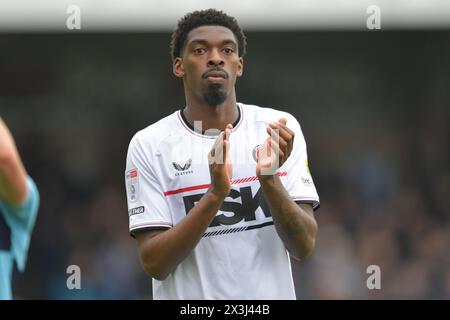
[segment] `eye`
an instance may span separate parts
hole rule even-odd
[[[223,49],[224,53],[228,55],[233,53],[234,51],[234,49],[229,47],[226,47]]]
[[[203,48],[196,48],[192,51],[196,54],[202,54],[206,52],[207,51]]]

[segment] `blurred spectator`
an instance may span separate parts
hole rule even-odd
[[[450,94],[449,31],[443,32],[379,33],[370,37],[365,33],[265,33],[249,35],[249,72],[240,81],[242,102],[251,101],[263,106],[283,106],[300,120],[309,148],[310,165],[323,205],[316,213],[319,226],[317,246],[312,255],[302,262],[292,261],[298,299],[350,299],[355,298],[386,299],[450,299],[450,196]],[[0,75],[4,81],[0,91],[0,112],[17,134],[17,139],[30,172],[40,187],[41,209],[31,247],[27,271],[16,283],[20,298],[85,299],[120,299],[151,298],[151,282],[141,268],[133,240],[128,233],[123,173],[127,145],[133,133],[182,106],[183,101],[178,82],[170,77],[169,36],[163,33],[128,35],[0,35]],[[66,269],[71,263],[81,267],[81,290],[68,290]],[[369,290],[366,286],[368,265],[378,265],[381,270],[381,290]],[[267,43],[278,50],[267,50]]]

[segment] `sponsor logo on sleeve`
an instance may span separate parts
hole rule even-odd
[[[140,214],[144,213],[145,209],[144,206],[140,206],[140,207],[133,208],[128,211],[129,213],[130,218],[133,215]]]
[[[301,182],[302,180],[303,185],[308,186],[312,186],[313,184],[312,179],[308,178],[301,177]]]
[[[127,194],[130,202],[133,202],[137,201],[139,195],[139,191],[138,172],[135,168],[125,173],[127,174],[126,175]]]

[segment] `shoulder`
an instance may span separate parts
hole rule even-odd
[[[174,130],[177,126],[177,117],[178,110],[154,123],[151,124],[145,128],[136,132],[130,141],[129,147],[129,151],[137,149],[156,150],[161,142],[169,136],[172,135]]]
[[[280,110],[281,109],[270,107],[262,107],[255,105],[239,103],[243,111],[245,117],[251,121],[268,123],[272,122],[277,121],[281,118],[285,118],[287,121],[287,126],[294,128],[300,127],[299,122],[293,115],[288,112]]]

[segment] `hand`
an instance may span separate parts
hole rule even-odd
[[[292,152],[295,133],[286,126],[287,120],[282,118],[276,123],[270,123],[267,129],[269,136],[264,143],[259,153],[259,160],[256,169],[256,173],[259,179],[265,176],[270,176],[275,174],[277,169],[284,164]]]
[[[230,123],[225,127],[225,131],[222,131],[216,140],[208,156],[209,164],[209,168],[211,179],[211,184],[209,191],[224,199],[230,193],[231,189],[232,167],[229,155],[229,150],[230,146],[229,137],[232,131],[233,127]]]

